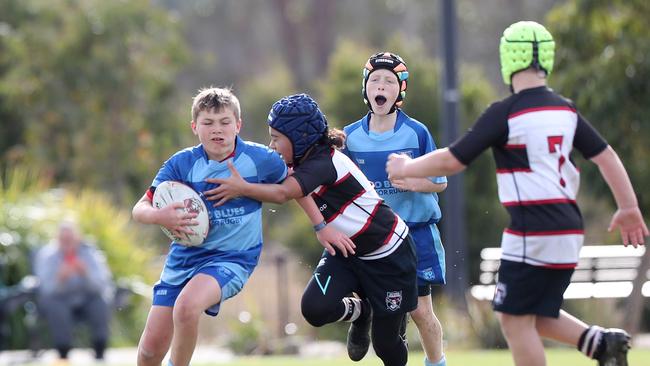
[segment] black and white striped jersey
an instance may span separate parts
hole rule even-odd
[[[338,230],[347,235],[353,240],[356,246],[356,255],[362,259],[377,259],[387,256],[397,249],[408,233],[408,228],[403,220],[396,214],[392,210],[375,191],[374,186],[354,163],[344,154],[339,151],[328,146],[316,145],[306,160],[302,162],[295,168],[293,176],[299,183],[305,196],[310,194],[318,206],[326,221]]]
[[[450,152],[466,166],[484,150],[491,147],[496,164],[499,199],[510,215],[511,221],[502,236],[502,259],[554,268],[575,268],[584,237],[582,216],[576,202],[579,185],[579,172],[569,155],[574,147],[588,160],[603,151],[608,144],[589,123],[577,112],[573,103],[544,86],[524,90],[490,106],[466,134],[450,146]]]

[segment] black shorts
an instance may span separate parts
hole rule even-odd
[[[415,246],[409,235],[405,240],[395,251],[386,257],[372,260],[363,260],[353,256],[346,258],[339,253],[333,257],[325,251],[314,274],[324,295],[337,297],[350,292],[356,292],[360,297],[368,298],[372,306],[375,316],[384,316],[413,311],[417,306],[418,297]]]
[[[557,318],[563,301],[563,295],[570,282],[574,269],[552,269],[531,265],[524,263],[501,260],[493,302],[493,307],[495,311],[513,315],[526,315],[531,314],[549,317]]]

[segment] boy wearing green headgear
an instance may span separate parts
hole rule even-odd
[[[490,106],[467,133],[447,148],[438,150],[416,159],[400,155],[391,155],[386,167],[390,179],[451,175],[462,171],[483,151],[491,146],[496,164],[500,200],[512,218],[502,237],[502,256],[493,304],[516,365],[536,366],[546,365],[542,337],[573,345],[603,366],[626,366],[630,337],[624,330],[589,326],[561,309],[563,297],[577,263],[584,236],[582,219],[576,200],[579,183],[579,171],[569,158],[573,147],[597,165],[614,196],[618,208],[607,230],[619,228],[624,244],[642,245],[649,233],[627,173],[617,154],[591,125],[577,111],[575,105],[546,86],[546,80],[553,67],[555,43],[550,33],[541,24],[525,21],[513,24],[504,31],[500,46],[502,74],[505,83],[511,87],[512,95]]]

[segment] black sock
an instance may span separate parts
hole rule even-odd
[[[93,342],[93,347],[95,354],[95,358],[99,360],[103,359],[104,357],[104,353],[106,346],[106,341],[104,340],[97,340]]]
[[[59,354],[59,357],[62,359],[66,359],[68,358],[68,354],[71,348],[70,346],[64,345],[57,345],[56,348]]]

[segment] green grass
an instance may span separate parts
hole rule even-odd
[[[230,362],[222,363],[192,363],[193,366],[219,366],[223,365],[234,366],[372,366],[378,366],[383,363],[375,356],[367,357],[360,362],[353,362],[345,357],[331,358],[302,358],[295,356],[280,356],[250,357],[238,357]],[[514,364],[508,350],[454,350],[447,353],[447,363],[451,366],[510,366]],[[557,349],[547,349],[547,366],[595,366],[595,361],[588,359],[575,350],[555,348]],[[630,366],[641,366],[650,365],[650,349],[632,349],[629,354],[628,360]],[[411,352],[409,356],[409,366],[422,366],[423,353]],[[127,366],[123,364],[105,364],[102,366]],[[44,364],[29,364],[29,366],[47,366]]]
[[[320,359],[303,359],[296,357],[249,357],[239,358],[234,362],[228,363],[229,366],[372,366],[382,365],[381,361],[375,356],[366,358],[360,362],[353,362],[346,358]],[[509,350],[488,350],[484,351],[478,350],[458,350],[447,352],[447,364],[451,366],[508,366],[513,364]],[[565,349],[552,349],[547,351],[547,366],[594,366],[596,362],[585,357],[575,350]],[[628,358],[630,366],[650,365],[650,350],[631,350]],[[423,354],[411,352],[409,356],[409,366],[422,366]],[[198,364],[195,366],[215,366],[219,364]]]

